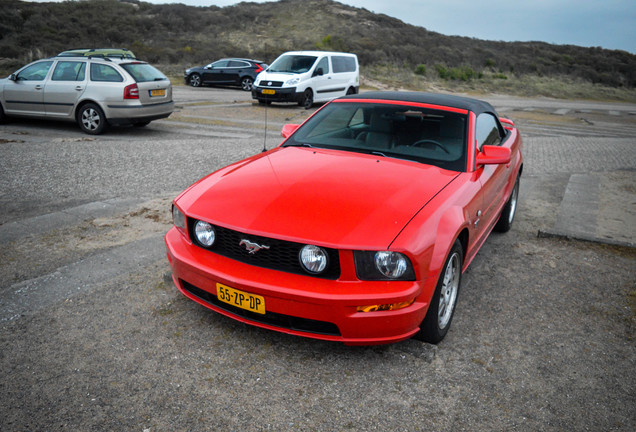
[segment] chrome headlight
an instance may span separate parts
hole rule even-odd
[[[299,77],[295,77],[290,79],[285,82],[285,86],[290,86],[298,84],[300,82],[300,78]]]
[[[415,274],[411,263],[408,257],[400,252],[388,251],[354,251],[354,255],[357,277],[362,280],[415,280]]]
[[[199,244],[205,247],[209,247],[213,245],[215,241],[216,234],[213,226],[207,222],[201,221],[196,221],[194,228],[194,234],[196,239]]]
[[[406,257],[400,253],[388,251],[380,251],[375,253],[374,259],[376,268],[380,271],[381,274],[391,279],[397,279],[404,275],[408,266]]]
[[[328,262],[328,256],[326,251],[322,248],[312,245],[306,245],[299,251],[299,260],[305,270],[312,274],[318,274],[323,272],[327,268]]]

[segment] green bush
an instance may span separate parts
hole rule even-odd
[[[415,69],[415,74],[420,75],[426,75],[426,66],[422,64],[419,64]]]

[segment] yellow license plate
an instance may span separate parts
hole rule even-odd
[[[262,89],[262,94],[267,94],[271,95],[275,94],[275,90],[267,89]]]
[[[218,283],[216,284],[217,290],[217,296],[219,300],[231,305],[247,310],[261,314],[266,314],[265,305],[265,301],[263,297],[245,292]]]
[[[155,89],[157,90],[152,90],[150,91],[150,95],[151,97],[160,96],[165,96],[166,92],[166,90],[164,89]]]

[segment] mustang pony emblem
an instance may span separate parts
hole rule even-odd
[[[246,239],[242,239],[239,244],[241,246],[245,246],[245,247],[249,253],[250,254],[254,254],[262,249],[268,250],[270,247],[266,245],[260,245],[254,242],[252,242]]]

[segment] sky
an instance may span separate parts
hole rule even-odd
[[[419,26],[446,35],[456,35],[496,41],[542,41],[554,44],[565,44],[623,50],[636,54],[636,0],[338,0],[342,3],[395,17],[407,23]],[[226,6],[240,3],[235,0],[142,0],[152,3],[181,3],[193,6]],[[262,3],[267,0],[250,0]],[[53,1],[49,0],[32,0],[37,1]]]

